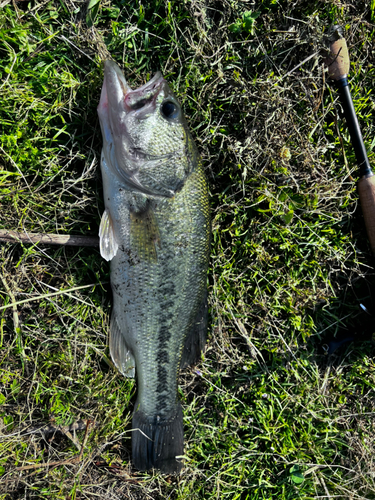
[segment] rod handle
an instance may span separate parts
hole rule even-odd
[[[375,175],[371,173],[371,174],[361,177],[358,183],[358,192],[363,214],[368,237],[370,244],[372,252],[375,256]]]
[[[325,63],[328,68],[328,74],[330,78],[337,81],[347,77],[349,70],[350,66],[350,62],[348,50],[345,38],[339,38],[339,39],[330,44],[330,52],[329,56],[325,59]]]

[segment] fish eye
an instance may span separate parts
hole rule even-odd
[[[176,118],[178,114],[178,109],[176,105],[173,102],[169,101],[164,101],[161,106],[161,111],[164,117],[169,118]]]

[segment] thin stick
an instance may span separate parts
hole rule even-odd
[[[32,297],[15,302],[10,303],[4,306],[1,306],[0,309],[1,310],[16,306],[33,301],[39,300],[56,296],[63,294],[67,294],[71,292],[79,290],[96,286],[96,284],[91,284],[89,285],[85,285],[72,288],[68,289],[60,290],[56,292],[44,294],[33,297]]]
[[[68,425],[54,425],[52,424],[37,426],[30,428],[20,429],[16,432],[0,436],[0,439],[5,439],[16,436],[21,438],[27,435],[35,434],[39,433],[47,436],[51,434],[60,433],[66,434],[69,430],[70,433],[79,430],[86,430],[88,421],[90,425],[96,425],[98,424],[94,421],[89,420],[89,421],[78,420]]]
[[[84,246],[95,247],[99,246],[99,237],[72,235],[47,234],[41,233],[22,233],[4,229],[0,229],[0,242],[20,243],[38,243],[65,246]]]
[[[31,192],[30,187],[27,181],[22,172],[11,156],[0,146],[0,151],[8,160],[17,171],[24,181],[30,192]]]
[[[2,274],[0,274],[0,278],[6,291],[12,302],[13,313],[13,317],[14,331],[16,335],[17,338],[20,337],[21,329],[20,324],[17,307],[16,300],[14,295],[7,282],[5,278]]]
[[[13,314],[13,322],[16,341],[20,350],[21,356],[25,362],[26,358],[22,338],[22,331],[20,323],[16,300],[11,288],[10,288],[4,275],[0,273],[0,278],[7,293],[10,299],[12,304]],[[3,265],[3,272],[5,271]]]
[[[86,445],[89,435],[89,433],[88,432],[91,425],[92,423],[93,425],[93,421],[87,419],[86,428],[83,441],[79,455],[79,461],[82,461],[83,451]]]
[[[79,455],[66,460],[56,461],[44,463],[30,465],[26,466],[16,467],[15,470],[20,471],[36,469],[47,467],[53,467],[63,465],[70,465],[79,463],[82,460],[84,448],[87,442],[89,428],[93,421],[87,420],[85,433],[83,441]]]
[[[300,68],[300,67],[311,59],[318,55],[318,52],[314,52],[314,53],[305,58],[303,61],[298,64],[291,70],[287,73],[286,74],[279,77],[279,81],[280,81],[285,78],[292,74],[296,69]]]
[[[16,467],[15,470],[20,471],[29,470],[47,467],[51,467],[63,465],[68,465],[75,464],[79,462],[79,457],[80,456],[69,459],[60,461],[56,461],[45,463],[36,464],[25,466],[20,467]]]

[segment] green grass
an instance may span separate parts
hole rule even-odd
[[[103,207],[99,164],[101,139],[96,111],[102,82],[102,61],[110,56],[121,65],[131,86],[139,86],[160,69],[178,96],[203,159],[211,190],[213,244],[209,280],[210,326],[208,346],[200,364],[180,374],[180,394],[184,411],[186,465],[180,477],[136,473],[130,464],[131,421],[136,385],[117,374],[109,359],[107,340],[111,302],[108,267],[95,248],[58,248],[39,245],[1,244],[0,268],[0,316],[0,500],[32,499],[195,499],[286,500],[322,498],[375,499],[374,424],[375,361],[372,339],[374,318],[361,310],[360,302],[373,314],[374,270],[356,192],[356,162],[335,89],[322,70],[322,37],[331,22],[344,25],[351,56],[350,84],[371,163],[374,157],[374,89],[375,78],[373,2],[260,0],[252,4],[240,0],[231,2],[156,0],[146,3],[102,0],[93,28],[86,25],[86,2],[76,0],[45,3],[10,2],[0,8],[0,184],[1,228],[23,231],[96,236]],[[66,462],[80,455],[72,435],[56,434],[42,440],[40,433],[26,433],[40,426],[72,424],[80,419],[95,421],[88,433],[77,431],[78,442],[84,443],[81,460]],[[331,357],[324,354],[323,343],[346,332],[355,332],[366,341],[345,345]]]

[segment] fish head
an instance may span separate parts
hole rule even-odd
[[[168,197],[173,197],[183,186],[185,180],[197,164],[197,153],[179,103],[166,81],[159,72],[146,84],[135,90],[131,89],[119,67],[112,61],[105,61],[104,80],[98,110],[103,139],[102,161],[106,162],[111,171],[121,179],[126,187],[150,195]]]

